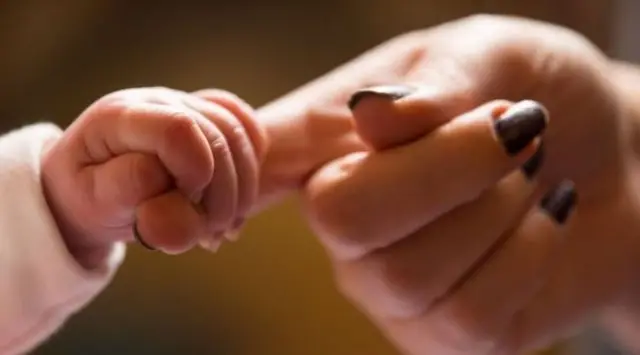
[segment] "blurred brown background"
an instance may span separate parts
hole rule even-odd
[[[368,48],[404,31],[425,27],[476,12],[493,12],[520,14],[565,24],[586,34],[605,50],[609,48],[612,2],[589,0],[456,0],[440,1],[416,0],[232,1],[17,0],[0,2],[0,123],[4,130],[45,118],[66,126],[86,105],[105,93],[125,87],[159,85],[188,90],[214,86],[236,91],[257,107],[323,73]],[[391,355],[396,353],[370,324],[338,295],[332,284],[331,271],[321,251],[289,202],[252,221],[238,244],[226,247],[216,256],[197,251],[181,257],[168,257],[145,252],[131,246],[127,261],[110,288],[36,353],[41,354],[248,354],[308,355],[343,354]]]

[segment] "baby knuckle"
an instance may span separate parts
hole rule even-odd
[[[142,191],[146,190],[148,187],[158,185],[168,179],[166,177],[167,173],[160,162],[155,156],[149,156],[141,155],[134,159],[131,165],[129,174],[131,182],[137,190]]]
[[[493,28],[497,25],[503,25],[508,22],[506,17],[490,13],[479,13],[473,14],[462,18],[458,21],[471,26],[486,28]]]
[[[222,135],[217,136],[212,138],[209,142],[210,148],[216,161],[231,161],[232,156],[230,148],[226,137]]]
[[[243,150],[250,144],[247,133],[243,125],[234,118],[231,122],[229,130],[225,134],[228,144],[233,147],[238,147]]]
[[[206,89],[200,90],[195,93],[198,96],[216,103],[220,103],[221,100],[225,102],[244,102],[239,96],[232,92],[223,89],[215,88],[208,88]]]
[[[179,111],[173,111],[171,112],[166,112],[166,126],[164,130],[165,140],[168,144],[179,144],[193,138],[198,132],[198,126],[195,119],[185,112]]]
[[[132,108],[122,100],[115,96],[107,95],[94,102],[85,112],[83,116],[87,116],[91,117],[91,120],[97,122],[110,121],[117,118],[125,117],[131,114]]]
[[[131,90],[133,89],[122,89],[124,90],[120,90],[109,93],[103,96],[99,99],[96,101],[101,102],[112,102],[121,100],[125,98],[134,91]]]
[[[244,126],[238,120],[233,120],[232,128],[229,134],[228,140],[234,142],[238,145],[244,146],[250,143],[247,132]]]
[[[140,98],[145,96],[143,95],[149,92],[149,88],[128,88],[111,92],[105,95],[98,100],[100,102],[110,103],[117,102],[136,102],[141,101]]]

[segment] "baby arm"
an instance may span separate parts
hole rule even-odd
[[[168,88],[123,90],[103,97],[87,108],[65,132],[50,124],[39,124],[17,130],[0,138],[0,354],[24,353],[46,339],[74,313],[86,305],[106,286],[123,259],[126,243],[134,240],[134,230],[146,245],[161,252],[173,254],[184,252],[199,244],[214,247],[241,225],[258,194],[259,169],[264,140],[248,106],[232,95],[221,91],[216,94],[221,100],[207,100]]]

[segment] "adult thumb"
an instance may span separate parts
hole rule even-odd
[[[369,87],[355,92],[349,101],[349,106],[352,111],[355,122],[356,130],[363,141],[375,150],[382,150],[409,143],[426,135],[463,112],[473,107],[472,97],[464,87],[450,84],[445,86],[441,85],[393,85]]]

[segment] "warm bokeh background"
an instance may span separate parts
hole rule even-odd
[[[498,12],[520,14],[562,23],[580,30],[605,49],[609,47],[611,2],[591,0],[447,0],[408,0],[236,1],[17,0],[0,2],[0,126],[5,129],[44,118],[66,126],[89,102],[110,91],[131,86],[164,85],[186,90],[215,86],[233,90],[258,106],[327,71],[377,43],[408,30],[425,27],[476,12]],[[396,353],[367,321],[338,295],[332,284],[330,267],[290,202],[253,220],[239,243],[224,248],[217,256],[197,251],[181,257],[168,257],[131,247],[127,261],[110,288],[37,353],[45,354],[156,354],[391,355]]]

